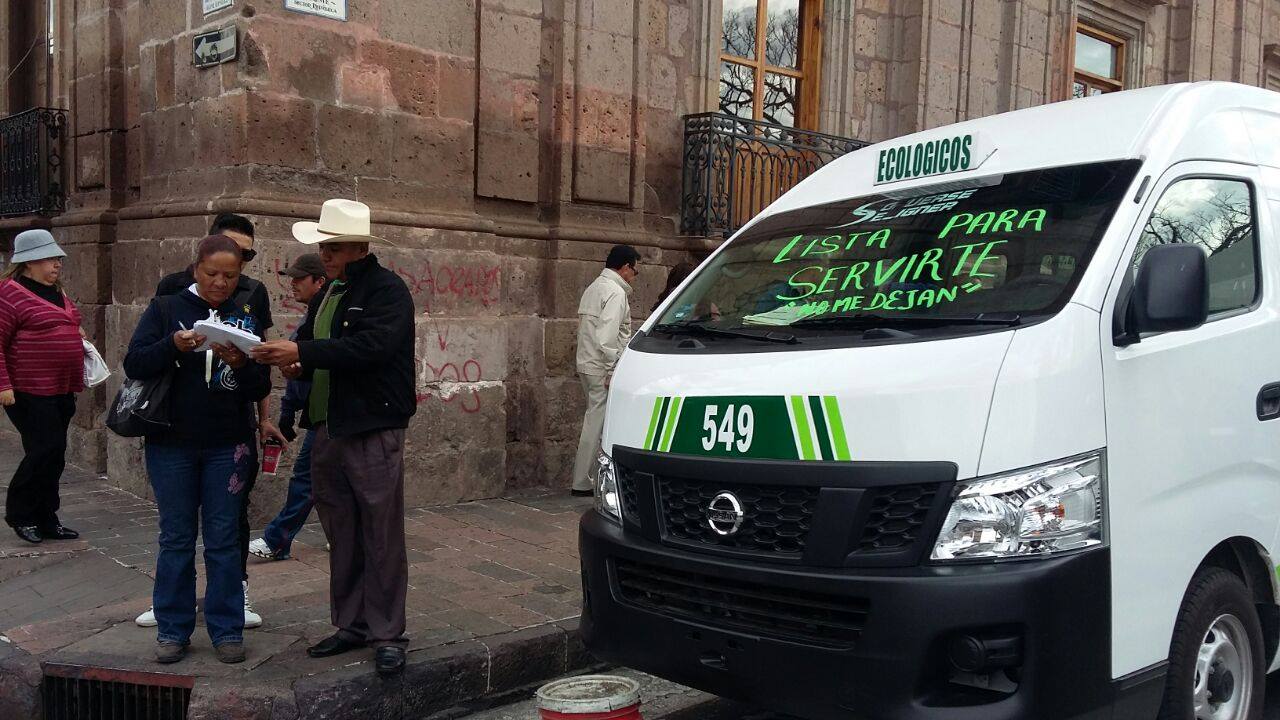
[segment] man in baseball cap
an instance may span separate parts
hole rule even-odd
[[[319,255],[315,253],[309,253],[300,256],[296,259],[285,270],[279,271],[279,274],[297,280],[308,278],[319,279],[322,284],[326,276],[324,265]],[[295,299],[306,304],[315,294],[313,293],[304,298],[297,297],[297,287],[294,286]]]
[[[315,435],[314,430],[307,430],[301,448],[296,457],[285,503],[276,517],[268,524],[262,536],[250,543],[249,550],[255,556],[268,560],[281,560],[289,558],[292,542],[307,520],[314,505],[311,475],[311,453]],[[310,253],[300,256],[278,275],[290,277],[293,299],[305,309],[322,290],[327,279],[323,262],[318,254]],[[298,414],[307,406],[311,392],[311,382],[299,379],[290,379],[281,402],[279,428],[289,443],[298,437],[295,428]],[[296,330],[290,340],[297,340]]]

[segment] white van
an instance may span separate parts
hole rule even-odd
[[[1261,717],[1265,672],[1276,667],[1280,630],[1276,565],[1280,498],[1280,94],[1229,83],[1197,83],[1136,90],[1049,105],[939,128],[868,147],[833,162],[790,191],[722,246],[636,334],[612,379],[596,508],[581,521],[585,642],[595,655],[708,691],[811,718],[973,719],[1140,718],[1243,720]]]

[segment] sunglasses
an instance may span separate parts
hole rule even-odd
[[[253,260],[257,255],[257,251],[253,249],[242,249],[241,252],[242,262],[249,262]]]

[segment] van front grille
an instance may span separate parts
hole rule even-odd
[[[613,562],[615,590],[622,601],[637,608],[668,616],[690,620],[711,626],[812,645],[840,648],[853,647],[863,631],[869,610],[869,601],[794,589],[769,588],[723,578],[669,569],[616,558]]]
[[[895,552],[914,546],[926,530],[926,522],[939,488],[938,484],[918,484],[878,488],[873,491],[871,511],[861,533],[858,549],[858,553]]]
[[[621,500],[621,504],[623,515],[634,522],[639,522],[640,505],[635,475],[624,468],[617,468],[617,478]]]
[[[659,496],[667,540],[705,545],[783,558],[799,559],[804,553],[813,515],[818,501],[819,489],[814,487],[735,484],[659,477]],[[708,508],[718,494],[729,491],[740,500],[744,515],[740,528],[732,535],[722,536],[713,531],[708,521]]]

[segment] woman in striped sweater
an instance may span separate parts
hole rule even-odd
[[[61,290],[60,275],[65,254],[46,230],[30,230],[17,235],[10,264],[0,276],[0,404],[20,434],[25,454],[8,488],[5,519],[21,539],[34,544],[46,539],[74,539],[79,534],[61,524],[57,515],[60,503],[58,483],[64,467],[68,428],[75,411],[75,394],[84,390],[84,353],[78,308]]]

